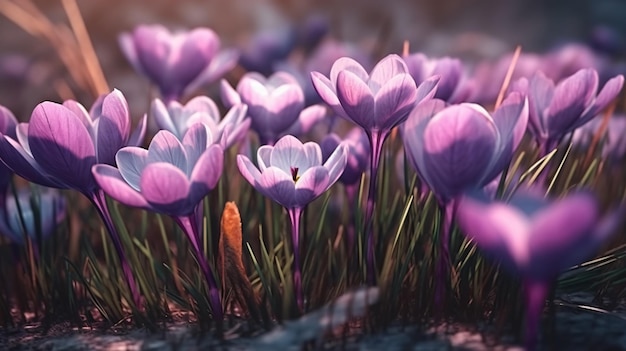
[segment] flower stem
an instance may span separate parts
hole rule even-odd
[[[209,290],[209,301],[214,318],[219,324],[223,319],[223,314],[219,289],[218,285],[205,257],[199,241],[200,236],[199,233],[198,219],[195,210],[192,214],[185,216],[174,217],[175,221],[186,234],[193,248],[194,254],[203,273],[207,282]]]
[[[301,265],[299,247],[299,242],[300,240],[299,235],[300,221],[302,212],[302,208],[290,208],[288,211],[291,222],[292,234],[292,248],[294,257],[293,266],[293,276],[294,292],[299,310],[302,312],[304,311],[304,299],[302,287]]]
[[[106,228],[112,241],[120,262],[125,280],[131,293],[134,304],[140,310],[143,308],[141,296],[138,286],[136,282],[131,268],[126,257],[120,237],[120,236],[114,224],[107,205],[104,190],[99,189],[87,196],[93,204],[105,225]]]
[[[368,137],[371,145],[370,162],[370,177],[368,191],[368,197],[366,207],[365,219],[366,236],[367,234],[366,245],[367,277],[367,284],[371,286],[376,285],[375,254],[374,250],[375,245],[373,216],[377,199],[377,175],[384,141],[388,134],[387,132],[376,131],[368,132]]]
[[[443,308],[445,293],[445,284],[449,268],[451,267],[449,250],[450,234],[452,229],[452,225],[456,209],[454,200],[451,200],[446,203],[441,205],[441,209],[442,213],[440,231],[440,253],[437,262],[435,277],[435,307],[436,313],[440,318],[443,312]]]
[[[526,318],[525,325],[524,342],[526,350],[531,351],[536,350],[539,332],[539,328],[544,307],[545,301],[550,289],[548,283],[530,279],[528,279],[523,282],[523,286],[526,303]]]

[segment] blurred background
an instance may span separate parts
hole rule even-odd
[[[148,105],[148,82],[133,71],[119,49],[117,38],[121,32],[130,31],[138,24],[161,23],[171,29],[187,29],[199,26],[210,27],[220,35],[224,47],[245,48],[262,33],[275,37],[284,36],[286,42],[297,31],[325,30],[325,35],[352,43],[375,58],[394,52],[400,53],[405,40],[409,41],[411,53],[419,51],[434,56],[448,55],[460,57],[469,62],[498,57],[521,45],[524,52],[541,52],[570,41],[585,43],[614,59],[622,58],[624,49],[626,1],[616,0],[391,0],[314,1],[294,0],[172,0],[110,1],[78,0],[78,4],[109,85],[121,89],[129,100],[135,119]],[[57,101],[77,92],[75,88],[63,86],[68,73],[56,54],[58,49],[37,30],[38,22],[15,8],[37,11],[51,22],[67,25],[68,21],[61,0],[0,0],[0,103],[12,109],[19,119],[26,119],[35,104],[46,99]],[[87,95],[75,97],[89,105],[93,98]],[[31,26],[30,34],[25,28]]]

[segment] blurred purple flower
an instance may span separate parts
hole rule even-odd
[[[241,66],[250,72],[258,72],[264,75],[271,75],[274,71],[274,64],[279,61],[286,59],[287,57],[294,48],[296,44],[296,31],[288,25],[284,25],[277,28],[266,29],[256,32],[249,41],[247,46],[242,49],[239,61]]]
[[[25,238],[27,237],[33,240],[40,238],[44,239],[54,233],[58,224],[64,220],[66,213],[66,204],[65,199],[58,190],[47,188],[35,191],[31,191],[31,189],[23,188],[18,191],[17,201],[13,195],[9,195],[6,200],[4,214],[0,218],[0,233],[5,234],[15,242],[21,244],[25,243]]]
[[[606,127],[605,134],[600,140],[601,153],[603,157],[609,161],[614,165],[622,165],[621,162],[626,154],[626,116],[622,114],[611,116]],[[573,134],[572,143],[581,149],[585,149],[589,148],[595,135],[600,132],[603,120],[599,118],[593,118],[590,122],[575,130]]]
[[[34,183],[50,187],[75,189],[87,197],[95,206],[105,225],[114,244],[135,303],[139,306],[140,298],[130,267],[125,257],[120,239],[107,207],[104,193],[95,180],[90,170],[94,164],[114,164],[116,152],[123,146],[140,144],[144,137],[146,125],[145,115],[131,136],[131,122],[127,102],[120,91],[114,90],[99,97],[88,113],[82,105],[72,100],[68,100],[61,104],[45,101],[36,106],[31,116],[30,123],[21,123],[16,127],[17,140],[7,135],[0,139],[0,157],[6,166],[20,176]]]
[[[201,201],[215,187],[222,173],[224,157],[222,147],[213,141],[213,132],[204,123],[196,123],[189,127],[180,141],[174,134],[166,130],[159,131],[151,141],[148,150],[138,147],[126,147],[119,150],[116,155],[117,167],[101,164],[94,166],[92,170],[94,177],[105,192],[114,199],[126,205],[150,210],[172,216],[188,237],[192,245],[197,259],[208,283],[212,311],[216,320],[222,320],[222,311],[219,288],[204,256],[200,242],[199,221],[202,212]]]
[[[184,105],[176,101],[171,101],[166,105],[159,99],[155,99],[151,105],[151,114],[155,120],[158,127],[169,131],[181,140],[189,128],[196,123],[202,123],[207,125],[213,134],[212,139],[216,142],[220,141],[224,135],[225,136],[223,148],[227,148],[241,141],[245,138],[251,123],[250,119],[246,117],[248,107],[244,104],[235,104],[229,111],[224,118],[220,120],[220,115],[218,107],[213,100],[205,96],[197,96]]]
[[[18,123],[17,120],[11,111],[4,106],[0,105],[0,131],[1,135],[5,135],[13,139],[17,138],[16,137],[16,128]],[[5,166],[5,164],[0,162],[0,203],[6,203],[8,189],[13,174],[12,170]]]
[[[280,204],[289,212],[292,228],[292,251],[294,255],[293,281],[298,307],[303,311],[304,299],[301,283],[301,262],[299,256],[299,247],[300,235],[299,230],[300,218],[304,207],[330,188],[339,178],[346,167],[347,157],[347,147],[342,144],[335,149],[326,162],[322,163],[322,153],[319,145],[313,142],[303,143],[291,135],[287,135],[278,140],[274,146],[266,145],[261,146],[257,152],[258,169],[245,155],[238,155],[237,160],[238,167],[242,175],[256,190]]]
[[[491,115],[481,106],[469,103],[445,107],[445,102],[435,99],[424,103],[414,109],[402,129],[404,148],[408,160],[416,171],[423,183],[427,185],[438,199],[440,208],[443,214],[440,237],[441,253],[436,273],[437,282],[435,295],[437,308],[442,308],[444,289],[444,275],[448,268],[449,254],[449,237],[454,216],[455,199],[469,188],[481,188],[491,181],[507,167],[525,132],[528,120],[528,102],[520,93],[512,93],[506,98],[498,109]]]
[[[408,68],[408,71],[418,85],[432,76],[439,76],[440,78],[434,98],[440,99],[448,102],[452,102],[455,93],[459,87],[463,73],[463,66],[461,61],[455,58],[445,57],[435,59],[429,58],[425,55],[421,53],[414,53],[403,58]]]
[[[367,277],[368,283],[373,285],[375,280],[374,253],[374,237],[371,226],[376,200],[376,180],[382,148],[385,140],[393,128],[405,121],[412,108],[423,101],[431,98],[435,93],[439,77],[431,77],[417,87],[404,62],[398,55],[388,55],[375,66],[370,74],[356,61],[348,57],[340,58],[333,64],[329,78],[318,72],[312,72],[311,76],[315,88],[325,102],[330,105],[337,114],[362,127],[369,139],[371,148],[370,175],[370,180],[367,205],[364,219],[367,230],[367,254],[368,270]]]
[[[326,109],[319,105],[315,105],[304,108],[304,98],[302,89],[298,82],[292,75],[285,72],[278,72],[267,78],[258,73],[253,72],[245,74],[240,80],[236,90],[226,81],[222,79],[221,88],[221,95],[225,105],[230,106],[242,103],[248,105],[248,115],[251,119],[251,128],[258,133],[261,144],[273,144],[280,136],[290,132],[306,133],[314,124],[326,115]]]
[[[528,96],[530,111],[529,128],[540,148],[540,156],[544,156],[551,150],[556,147],[565,135],[588,122],[602,111],[621,91],[624,82],[624,78],[621,74],[610,79],[598,94],[598,73],[593,69],[582,69],[573,75],[556,84],[539,71],[526,83],[523,77],[516,85],[518,90],[524,90],[525,85]]]
[[[136,71],[144,75],[157,85],[165,101],[178,100],[186,93],[218,79],[235,66],[238,58],[238,53],[233,50],[226,50],[220,51],[220,38],[209,28],[197,28],[190,31],[172,33],[162,25],[140,25],[134,29],[132,33],[124,33],[119,36],[119,44],[126,57]]]
[[[506,268],[522,276],[527,304],[526,346],[530,351],[536,347],[537,330],[547,294],[558,275],[564,270],[583,261],[593,254],[615,229],[620,220],[621,210],[601,219],[599,205],[595,197],[587,192],[579,192],[570,194],[559,200],[551,202],[540,196],[521,194],[515,194],[510,203],[494,202],[475,196],[464,196],[459,200],[457,208],[457,220],[459,225],[469,239],[487,254],[493,257]]]

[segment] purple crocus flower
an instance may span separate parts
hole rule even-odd
[[[247,133],[251,122],[250,118],[246,118],[247,108],[246,104],[235,104],[221,120],[219,110],[214,101],[208,97],[204,96],[199,96],[192,99],[184,105],[176,101],[170,101],[167,105],[159,99],[155,99],[151,105],[151,114],[154,118],[158,127],[169,131],[181,140],[189,128],[196,123],[205,123],[214,134],[212,139],[219,142],[225,134],[225,143],[224,148],[228,148],[234,144],[243,140]]]
[[[435,93],[439,77],[431,77],[417,87],[403,59],[397,55],[388,55],[375,66],[369,75],[357,61],[347,57],[339,58],[331,67],[330,77],[325,76],[318,72],[311,73],[314,86],[321,97],[339,115],[362,127],[368,136],[371,148],[370,180],[367,205],[364,219],[366,224],[367,232],[367,262],[368,268],[367,279],[370,284],[374,284],[375,278],[374,255],[374,239],[372,221],[376,199],[376,182],[379,163],[383,145],[385,140],[393,128],[405,121],[409,113],[415,105],[432,97]]]
[[[303,143],[291,135],[287,135],[278,140],[274,146],[266,145],[261,146],[257,152],[258,169],[245,155],[238,155],[237,160],[238,168],[245,179],[258,191],[283,206],[289,214],[292,227],[292,251],[294,255],[294,265],[293,274],[294,288],[298,306],[302,312],[304,306],[304,299],[301,282],[301,263],[299,249],[300,235],[299,231],[300,219],[304,207],[331,187],[340,177],[346,165],[347,157],[347,147],[343,144],[338,146],[326,162],[322,163],[322,154],[319,144],[312,142]]]
[[[95,179],[105,192],[114,199],[126,205],[150,210],[171,216],[186,234],[193,248],[195,255],[208,283],[211,306],[214,317],[219,321],[223,319],[219,290],[214,276],[204,256],[200,240],[199,221],[202,213],[201,200],[215,187],[222,173],[224,157],[222,146],[213,142],[213,132],[204,123],[196,123],[189,127],[181,141],[172,133],[166,130],[159,131],[151,141],[148,150],[131,146],[120,149],[116,154],[117,168],[103,164],[95,165],[92,170]]]
[[[140,25],[134,29],[132,33],[124,33],[119,36],[119,44],[124,54],[135,70],[145,76],[158,86],[162,97],[167,101],[178,100],[186,93],[195,89],[204,84],[208,84],[218,79],[235,66],[238,58],[238,53],[233,50],[227,50],[219,51],[221,44],[219,38],[210,28],[196,28],[188,32],[184,31],[173,33],[161,25]]]
[[[491,181],[507,167],[524,134],[528,120],[528,104],[526,98],[517,92],[509,95],[498,109],[491,115],[481,106],[470,103],[466,103],[445,107],[445,102],[435,99],[424,103],[414,109],[402,129],[403,133],[404,147],[407,158],[418,174],[423,183],[427,185],[437,198],[443,215],[440,238],[441,254],[436,274],[438,281],[435,294],[437,308],[442,308],[443,299],[443,275],[447,268],[449,257],[449,236],[454,215],[455,199],[469,188],[481,188]]]
[[[530,113],[529,128],[540,148],[540,157],[545,156],[551,150],[557,146],[564,136],[588,122],[602,111],[621,91],[625,78],[621,75],[615,76],[606,83],[598,94],[598,75],[595,69],[583,69],[563,80],[556,85],[541,72],[536,73],[526,84],[523,77],[516,85],[518,90],[524,90],[525,86],[529,98]]]
[[[35,191],[27,188],[24,188],[17,191],[17,200],[12,194],[7,197],[5,205],[6,210],[4,215],[0,217],[0,233],[7,235],[13,241],[20,244],[24,243],[27,237],[33,240],[37,239],[38,237],[45,238],[54,233],[56,226],[64,220],[66,212],[66,204],[65,199],[58,190],[47,188]]]
[[[9,109],[5,107],[0,105],[0,133],[14,139],[16,138],[16,128],[18,123],[17,120],[13,114]],[[7,167],[2,163],[0,163],[0,203],[6,203],[8,189],[13,174],[12,170]]]
[[[31,116],[30,123],[20,123],[16,129],[17,139],[5,135],[0,140],[0,157],[6,166],[20,176],[34,183],[55,188],[68,188],[77,190],[87,197],[96,208],[106,227],[116,249],[128,285],[135,303],[140,307],[140,295],[129,265],[126,259],[117,230],[114,225],[106,204],[105,195],[90,172],[94,164],[114,164],[116,152],[123,146],[140,144],[144,137],[146,125],[146,117],[142,118],[136,130],[131,134],[130,116],[126,100],[120,91],[114,90],[99,98],[88,113],[82,105],[72,100],[68,100],[61,104],[45,101],[36,106]]]
[[[541,196],[516,193],[508,204],[497,201],[492,202],[483,197],[466,195],[460,199],[457,208],[457,222],[468,238],[472,240],[478,247],[501,263],[503,267],[522,277],[527,307],[525,342],[528,350],[534,350],[536,346],[538,327],[546,297],[558,275],[564,270],[590,257],[611,234],[620,220],[621,210],[601,219],[599,204],[592,194],[584,192],[571,193],[560,200],[550,201]]]
[[[316,122],[326,115],[326,111],[321,105],[314,105],[304,108],[304,97],[302,89],[299,83],[291,74],[284,72],[278,72],[267,78],[258,73],[252,72],[243,75],[238,84],[236,90],[226,81],[222,79],[221,90],[222,99],[227,106],[243,103],[248,106],[248,116],[252,119],[251,128],[258,133],[261,144],[272,144],[282,135],[289,132],[291,127],[300,128],[302,132],[306,132],[305,125],[308,129]]]
[[[463,67],[462,63],[459,59],[448,57],[436,58],[429,58],[425,55],[421,53],[415,53],[403,57],[408,69],[409,73],[413,78],[417,85],[433,76],[439,76],[440,78],[434,98],[450,102],[453,98],[461,81],[463,73]]]

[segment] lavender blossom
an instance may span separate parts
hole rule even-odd
[[[230,106],[242,103],[248,105],[248,115],[251,119],[251,128],[258,133],[261,144],[273,144],[278,138],[286,133],[293,132],[305,133],[314,124],[326,115],[326,110],[321,105],[314,105],[304,108],[304,97],[302,89],[297,80],[291,75],[285,72],[278,72],[267,78],[258,73],[252,72],[244,75],[238,83],[236,90],[223,79],[221,86],[221,95],[225,105]]]
[[[360,64],[351,58],[345,57],[339,59],[334,63],[328,78],[318,72],[311,73],[314,86],[322,98],[337,114],[362,127],[368,136],[371,148],[370,179],[367,207],[364,220],[367,228],[367,246],[368,284],[374,284],[375,278],[374,255],[374,239],[372,221],[376,199],[376,180],[383,144],[392,129],[401,123],[405,121],[412,108],[423,101],[429,99],[435,94],[438,77],[430,78],[417,87],[404,62],[398,55],[390,55],[382,59],[373,69],[369,75]]]
[[[454,215],[455,199],[466,190],[472,188],[483,188],[507,167],[524,134],[528,120],[528,102],[520,93],[512,93],[492,115],[479,105],[467,103],[445,107],[445,102],[435,99],[424,103],[413,110],[402,130],[405,152],[409,161],[421,179],[437,197],[443,216],[440,236],[441,254],[436,274],[438,281],[435,294],[437,308],[441,308],[443,301],[443,282],[449,259],[449,237]]]
[[[116,90],[99,98],[88,113],[82,105],[70,99],[61,104],[44,102],[36,106],[31,116],[30,123],[20,123],[16,130],[16,139],[6,135],[0,139],[0,157],[6,166],[20,176],[34,183],[55,188],[67,188],[79,191],[92,202],[105,225],[116,249],[126,280],[136,306],[141,306],[139,291],[124,253],[121,241],[107,207],[105,195],[90,172],[94,164],[114,164],[116,152],[123,146],[140,144],[144,137],[146,125],[146,116],[142,119],[134,132],[130,134],[130,118],[126,100],[120,91]]]
[[[214,318],[220,322],[223,318],[223,314],[217,282],[203,254],[199,224],[202,212],[201,201],[216,185],[221,175],[223,167],[223,148],[212,141],[213,132],[204,123],[196,123],[189,127],[180,141],[171,132],[164,130],[157,133],[150,143],[148,150],[131,146],[120,149],[116,154],[117,168],[110,165],[101,164],[93,166],[93,176],[105,192],[114,199],[126,205],[150,210],[171,216],[186,234],[193,248],[195,255],[208,283],[211,306]]]
[[[301,281],[300,238],[299,226],[303,208],[327,190],[338,180],[345,168],[347,159],[347,146],[339,145],[330,156],[326,162],[322,163],[322,153],[319,145],[313,142],[302,143],[292,135],[287,135],[277,141],[274,146],[266,145],[261,146],[257,152],[258,169],[245,155],[238,155],[237,160],[238,168],[245,179],[258,191],[283,206],[289,214],[292,227],[292,251],[294,255],[293,281],[297,303],[302,312],[304,308],[304,298]]]
[[[525,342],[527,350],[536,349],[538,327],[546,297],[558,275],[564,270],[590,257],[610,235],[620,221],[621,211],[616,211],[603,219],[599,215],[600,208],[595,196],[585,192],[577,192],[555,201],[548,201],[544,197],[517,193],[513,197],[510,203],[492,202],[482,197],[466,195],[460,199],[457,208],[457,216],[458,224],[465,233],[479,248],[499,262],[501,266],[522,277],[527,307]]]
[[[145,76],[158,86],[162,97],[167,101],[180,100],[183,95],[203,85],[213,82],[218,79],[235,66],[238,58],[238,53],[233,50],[220,51],[220,38],[209,28],[197,28],[187,32],[184,31],[173,33],[161,25],[140,25],[134,29],[132,33],[124,33],[119,36],[119,44],[124,54],[135,70]]]
[[[171,101],[166,105],[159,99],[155,99],[151,105],[151,114],[154,118],[158,127],[169,131],[181,140],[189,128],[196,123],[202,123],[207,125],[210,131],[214,133],[213,140],[220,140],[225,136],[223,148],[227,148],[241,141],[246,137],[251,122],[250,118],[246,118],[247,108],[246,104],[237,104],[233,105],[224,118],[220,121],[220,114],[217,106],[213,100],[205,96],[198,96],[189,101],[187,104],[183,105],[176,101]]]

